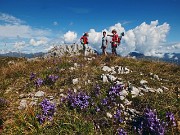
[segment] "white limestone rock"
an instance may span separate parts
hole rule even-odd
[[[107,76],[103,74],[102,73],[101,78],[103,82],[104,83],[109,82]]]
[[[68,45],[64,44],[62,45],[55,45],[55,47],[48,51],[49,52],[45,54],[44,57],[46,58],[54,56],[56,57],[57,56],[62,56],[67,55],[72,56],[81,54],[81,53],[83,49],[82,45],[78,44],[74,44]],[[89,46],[88,45],[87,51],[87,55],[92,54],[96,54],[95,50],[94,50]]]
[[[127,99],[125,99],[124,102],[125,105],[131,105],[132,101],[130,101]]]
[[[25,109],[28,105],[27,104],[27,100],[26,99],[22,99],[20,102],[20,104],[18,108],[20,110]]]
[[[72,83],[75,84],[73,85],[78,84],[79,80],[80,79],[76,78],[72,80]]]
[[[122,81],[118,81],[118,80],[114,83],[117,85],[123,85],[123,82]]]
[[[154,76],[153,74],[154,79],[155,79],[159,81],[160,80],[159,76],[155,74]]]
[[[37,97],[43,97],[45,94],[45,92],[41,91],[37,91],[39,92],[36,92],[34,96]]]
[[[108,118],[112,118],[112,114],[108,112],[107,111],[106,115]]]
[[[140,92],[141,91],[137,88],[133,86],[131,91],[132,97],[133,98],[138,96]]]
[[[108,79],[112,82],[113,82],[118,78],[112,75],[107,74]]]
[[[156,90],[156,92],[161,93],[163,93],[163,89],[159,88]]]
[[[66,95],[62,93],[61,92],[60,97],[65,98],[68,96]]]
[[[120,96],[120,100],[124,100],[126,98],[124,96]]]
[[[141,80],[140,83],[142,86],[148,83],[146,80]]]
[[[74,63],[74,68],[77,68],[78,66],[78,64],[76,63]]]
[[[156,90],[152,88],[147,89],[150,90],[148,91],[154,93]]]
[[[161,88],[165,91],[169,90],[170,89],[164,86],[161,86]]]
[[[148,89],[139,87],[139,91],[140,90],[144,92],[149,92],[149,90]]]
[[[130,69],[126,68],[128,67],[116,66],[118,74],[126,74],[130,73]]]
[[[128,93],[127,91],[123,89],[120,93],[120,95],[125,97],[129,94]]]
[[[112,70],[110,67],[106,66],[105,66],[101,69],[104,71],[111,72]]]

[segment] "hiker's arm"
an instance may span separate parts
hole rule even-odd
[[[114,35],[106,35],[112,37]]]
[[[106,38],[106,47],[108,44],[108,40]]]

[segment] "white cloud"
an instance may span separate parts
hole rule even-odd
[[[180,43],[175,43],[177,44],[172,45],[172,48],[176,49],[180,49]]]
[[[69,31],[64,34],[64,39],[65,43],[74,43],[77,39],[77,33],[76,33],[72,31]]]
[[[42,29],[34,28],[28,25],[22,24],[25,22],[13,16],[5,13],[1,13],[0,11],[0,21],[4,22],[0,25],[0,39],[8,38],[11,39],[16,39],[17,37],[26,38],[40,37],[49,36],[51,35],[51,30],[46,29]]]
[[[159,49],[161,52],[170,53],[180,53],[180,43],[175,43],[169,44],[165,43],[167,44],[163,44]]]
[[[93,44],[100,44],[101,43],[102,33],[103,32],[97,32],[93,29],[90,29],[88,33],[89,33],[89,38],[88,38],[90,43]]]
[[[133,51],[137,51],[146,55],[151,56],[155,56],[162,57],[166,53],[180,53],[180,43],[166,43],[166,37],[170,29],[170,27],[168,23],[159,24],[158,20],[148,23],[144,22],[138,26],[133,29],[126,31],[124,27],[119,23],[116,24],[108,28],[101,31],[97,31],[93,28],[89,30],[89,45],[98,51],[103,51],[99,48],[101,47],[102,31],[106,31],[108,35],[111,34],[112,29],[116,29],[119,36],[121,32],[125,32],[125,35],[122,40],[121,45],[117,49],[118,54],[125,56],[129,54],[129,53]],[[76,32],[70,31],[65,33],[61,33],[58,35],[53,35],[53,36],[57,38],[52,38],[52,32],[51,30],[47,29],[38,29],[24,24],[23,25],[24,21],[8,14],[2,13],[0,11],[0,22],[4,22],[0,26],[0,39],[2,43],[0,43],[1,49],[5,42],[7,42],[8,49],[14,45],[14,47],[20,49],[22,48],[28,50],[33,49],[39,51],[40,48],[45,49],[49,48],[52,44],[57,45],[68,43],[75,43],[77,40],[79,43],[79,38]],[[111,52],[111,46],[108,42],[108,51]],[[58,22],[54,21],[52,25],[58,25]],[[112,38],[108,37],[109,42]],[[69,25],[73,25],[72,21]],[[24,41],[29,41],[27,43]]]
[[[59,25],[58,24],[58,22],[54,21],[53,24],[55,26]]]
[[[17,38],[15,37],[19,36],[23,38],[29,38],[36,37],[47,36],[51,34],[51,31],[50,30],[36,29],[32,28],[31,26],[25,25],[12,25],[7,24],[3,25],[0,25],[0,38]]]
[[[170,29],[170,28],[169,24],[165,23],[164,23],[161,25],[158,24],[158,20],[154,21],[153,21],[149,24],[148,24],[144,22],[140,25],[133,29],[126,31],[125,30],[120,23],[115,24],[114,26],[110,26],[108,30],[105,29],[106,32],[107,30],[107,34],[111,34],[112,29],[116,29],[119,36],[121,32],[125,32],[125,35],[122,40],[121,45],[117,48],[117,52],[122,55],[124,56],[129,54],[129,53],[133,51],[137,51],[144,54],[148,56],[156,56],[161,57],[164,55],[165,51],[163,48],[163,51],[162,51],[158,49],[162,47],[162,45],[166,43],[166,37]],[[97,50],[100,51],[101,42],[102,34],[102,30],[101,32],[97,32],[93,29],[90,29],[89,34],[89,41],[91,46]],[[173,46],[175,48],[179,48],[179,44],[176,44],[168,49],[172,50]],[[109,42],[109,44],[108,49],[110,52],[111,47]],[[110,42],[111,38],[109,38],[109,40]]]
[[[48,40],[47,38],[43,38],[39,40],[36,41],[36,40],[32,38],[31,40],[30,38],[29,44],[35,46],[37,46],[47,44]]]
[[[16,49],[20,49],[24,47],[26,43],[24,42],[26,41],[19,41],[21,42],[16,42],[14,46]]]
[[[106,29],[105,29],[100,32],[96,32],[95,29],[90,29],[88,33],[89,33],[89,42],[90,46],[91,46],[98,51],[102,51],[100,50],[101,46],[102,32],[105,31],[106,31],[108,36],[108,34],[111,35],[113,34],[111,33],[113,29],[116,29],[118,34],[120,35],[120,33],[125,31],[123,27],[122,27],[120,23],[115,24],[114,26],[110,26],[108,30]],[[110,39],[112,38],[108,37],[108,41],[112,40]],[[108,49],[110,52],[110,43]]]
[[[155,51],[157,51],[158,47],[163,43],[166,41],[166,37],[170,29],[169,24],[165,23],[161,25],[158,25],[158,21],[156,20],[151,22],[150,25],[146,24],[145,22],[138,26],[134,29],[133,30],[134,36],[135,34],[134,42],[136,43],[135,46],[136,46],[135,50],[141,52],[139,53],[144,53],[146,55],[152,56],[156,55]],[[127,38],[129,38],[128,36]],[[131,40],[133,40],[132,38]],[[126,43],[126,40],[125,41]]]
[[[112,30],[115,29],[116,29],[117,33],[120,34],[120,33],[125,31],[125,30],[120,23],[115,24],[114,26],[110,26],[108,31],[111,33]]]
[[[1,21],[12,24],[16,25],[24,23],[25,22],[15,17],[5,13],[1,13],[0,11],[0,21]]]

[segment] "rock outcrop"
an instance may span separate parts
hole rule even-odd
[[[74,44],[70,45],[60,45],[56,46],[50,50],[49,50],[47,54],[46,53],[44,57],[46,57],[44,58],[55,56],[59,56],[57,57],[61,56],[59,57],[66,55],[72,56],[77,55],[79,55],[83,53],[83,46],[78,44]],[[97,54],[97,53],[94,49],[89,46],[88,45],[87,51],[87,55],[92,54]]]

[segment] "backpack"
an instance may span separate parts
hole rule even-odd
[[[122,38],[118,36],[118,45],[120,45],[121,39]]]
[[[123,35],[124,37],[124,32],[122,32],[120,37],[119,35],[118,38],[118,45],[120,45],[122,37]]]

